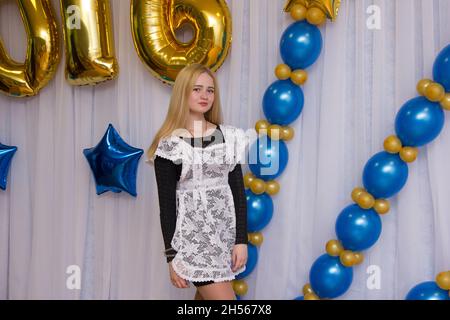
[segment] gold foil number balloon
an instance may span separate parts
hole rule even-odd
[[[200,63],[206,65],[213,71],[219,69],[227,56],[231,43],[231,18],[229,10],[224,0],[150,0],[146,1],[138,0],[131,0],[131,7],[133,40],[140,59],[149,67],[152,74],[165,83],[173,84],[178,73],[184,66],[194,63]],[[193,39],[185,43],[176,38],[176,31],[186,24],[190,25],[193,30]]]
[[[49,0],[16,0],[18,4],[22,19],[24,23],[27,36],[27,48],[26,59],[24,63],[20,63],[12,60],[7,53],[0,39],[0,91],[8,95],[19,97],[30,96],[36,95],[53,77],[56,71],[60,59],[59,44],[59,40],[55,17],[52,7]]]
[[[118,75],[119,69],[115,54],[113,31],[110,5],[109,0],[61,0],[61,14],[63,18],[63,27],[65,39],[66,65],[66,78],[69,83],[73,85],[94,85],[101,82],[113,79]]]

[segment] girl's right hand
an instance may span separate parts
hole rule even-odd
[[[173,285],[178,288],[189,288],[188,282],[184,279],[179,276],[178,275],[174,270],[172,266],[172,262],[169,262],[169,267],[170,279]]]

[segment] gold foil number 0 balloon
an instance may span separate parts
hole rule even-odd
[[[71,85],[79,85],[94,84],[115,78],[118,73],[118,65],[115,57],[111,15],[109,0],[60,0],[61,10],[66,47],[66,78]],[[0,91],[12,96],[22,97],[35,95],[53,78],[60,60],[59,39],[54,12],[49,0],[16,0],[18,4],[27,35],[28,43],[25,63],[21,64],[12,60],[7,54],[2,42],[0,40]]]
[[[144,63],[148,66],[152,74],[165,83],[173,84],[178,73],[184,66],[194,63],[200,63],[207,66],[214,71],[220,68],[228,53],[231,45],[231,18],[229,10],[224,0],[149,0],[145,1],[139,0],[131,0],[132,30],[134,43],[139,56]],[[193,30],[193,39],[186,43],[176,38],[176,31],[185,25],[189,24]]]
[[[73,85],[93,85],[105,81],[113,79],[118,75],[118,64],[115,55],[114,42],[111,12],[109,0],[61,0],[61,14],[63,18],[63,25],[66,49],[66,78],[69,83]]]
[[[58,33],[56,23],[55,16],[49,0],[16,0],[18,4],[27,35],[27,48],[26,59],[24,63],[20,63],[12,60],[7,54],[3,44],[0,39],[0,91],[8,95],[19,97],[30,96],[36,95],[53,77],[56,71],[60,58]]]

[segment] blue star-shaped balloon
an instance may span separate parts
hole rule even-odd
[[[14,155],[17,150],[17,147],[13,146],[7,146],[0,143],[0,189],[5,190],[6,190],[7,180],[7,178],[11,161]]]
[[[135,197],[137,196],[136,189],[136,176],[139,160],[143,153],[142,149],[135,148],[125,143],[111,124],[109,124],[108,128],[102,139],[96,147],[84,150],[83,152],[88,161],[95,178],[97,195],[110,191],[117,193],[124,191]]]

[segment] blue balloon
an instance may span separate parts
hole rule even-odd
[[[320,55],[322,47],[322,38],[320,30],[316,26],[312,25],[305,21],[299,21],[292,24],[286,29],[281,38],[280,45],[280,52],[284,63],[290,66],[292,70],[300,69],[304,69],[313,64]]]
[[[266,180],[271,180],[277,178],[284,170],[288,161],[288,150],[284,141],[280,140],[272,140],[266,135],[264,135],[259,137],[250,147],[248,156],[249,158],[248,165],[253,174],[259,178]]]
[[[322,298],[335,298],[341,295],[347,291],[351,284],[353,279],[353,269],[342,265],[339,257],[334,257],[324,254],[315,261],[310,271],[309,277],[311,286],[315,294]]]
[[[398,154],[393,154],[383,151],[373,156],[367,163],[364,168],[363,177],[363,183],[366,190],[376,198],[388,198],[400,191],[407,181],[408,175],[408,167],[406,163],[402,161]]]
[[[8,174],[12,158],[17,150],[17,147],[4,145],[0,143],[0,189],[5,190],[6,190]]]
[[[430,142],[437,137],[443,128],[445,119],[443,110],[439,103],[435,103],[430,101],[424,97],[417,97],[406,102],[396,115],[395,126],[396,133],[404,146],[412,146],[416,147],[424,145]]]
[[[419,284],[410,290],[406,297],[406,300],[450,300],[449,291],[444,290],[440,288],[433,280],[428,282],[424,282]]]
[[[439,83],[444,86],[446,92],[450,91],[450,45],[446,46],[439,54],[436,59],[433,66],[433,77],[434,81]]]
[[[345,249],[355,251],[361,251],[370,248],[378,239],[382,230],[382,226],[381,219],[377,213],[373,209],[367,210],[362,209],[357,205],[353,204],[348,206],[342,211],[338,217],[335,228],[337,237],[341,242]]]
[[[288,125],[297,119],[302,111],[304,103],[304,97],[303,92],[300,86],[294,84],[290,79],[275,81],[266,91],[263,98],[263,111],[268,121],[273,124],[278,124],[283,126]]]
[[[296,296],[298,297],[294,298],[294,300],[304,300],[304,296]]]
[[[273,215],[273,202],[271,198],[268,194],[264,193],[259,195],[254,194],[249,188],[244,192],[246,193],[247,207],[247,228],[249,232],[254,232],[262,230],[270,221]]]
[[[111,124],[109,124],[108,128],[102,139],[96,147],[84,150],[83,152],[88,161],[96,182],[96,190],[98,195],[108,191],[117,193],[124,191],[135,197],[137,196],[136,189],[136,174],[139,160],[144,150],[135,148],[125,143]]]
[[[246,269],[241,273],[237,275],[236,274],[236,279],[242,279],[246,277],[253,271],[256,266],[258,259],[258,252],[257,247],[249,243],[248,243],[247,247],[248,251],[248,257],[246,265]]]

